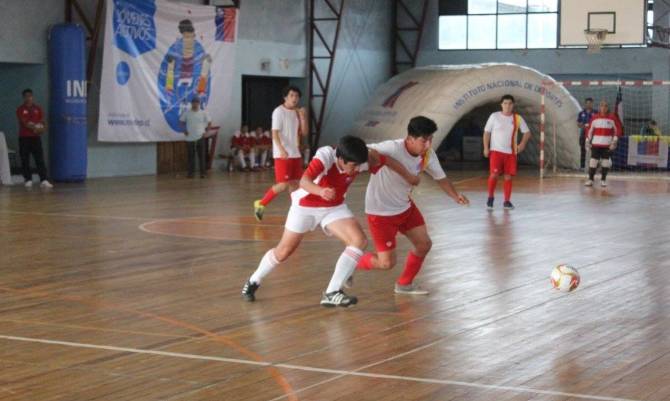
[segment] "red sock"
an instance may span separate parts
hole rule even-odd
[[[494,194],[497,182],[497,177],[491,177],[491,175],[488,179],[488,197],[494,197]]]
[[[369,270],[373,269],[372,260],[375,254],[368,252],[361,257],[360,258],[357,264],[356,269],[363,270]]]
[[[508,180],[504,180],[504,200],[506,201],[510,201],[512,190],[512,180],[510,179]]]
[[[260,204],[264,206],[267,206],[277,195],[273,190],[271,186],[267,191],[262,199],[261,198]]]
[[[416,255],[411,250],[408,254],[403,272],[399,277],[397,281],[398,285],[407,285],[411,284],[413,280],[420,270],[425,257],[420,257]]]

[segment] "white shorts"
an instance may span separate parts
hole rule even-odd
[[[353,214],[349,209],[345,203],[334,207],[306,207],[293,204],[290,208],[286,221],[285,228],[290,231],[300,234],[315,230],[319,224],[326,235],[331,235],[326,228],[329,224],[335,221],[348,218],[354,218]]]

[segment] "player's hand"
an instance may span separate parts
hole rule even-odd
[[[591,143],[588,141],[586,141],[585,144],[585,149],[589,149],[590,151],[591,147]]]
[[[610,152],[611,151],[614,151],[615,150],[617,146],[616,143],[612,143],[609,147]]]
[[[523,152],[525,148],[525,144],[520,144],[517,149],[517,154]]]
[[[282,159],[286,159],[288,158],[288,154],[286,150],[284,148],[280,148],[279,151],[279,158]]]
[[[458,204],[463,205],[469,205],[469,200],[466,196],[462,194],[458,194],[457,198],[455,200]]]
[[[304,107],[301,107],[297,108],[297,111],[299,118],[304,119],[306,118],[306,109]]]
[[[490,151],[489,150],[488,148],[484,148],[483,153],[485,158],[488,158],[489,156]]]
[[[418,186],[421,180],[420,177],[420,175],[413,175],[409,174],[409,175],[405,177],[406,182],[411,185],[414,186]]]
[[[324,199],[328,201],[334,200],[336,194],[334,189],[329,187],[327,188],[322,188],[319,195]]]

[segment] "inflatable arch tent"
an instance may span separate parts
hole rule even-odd
[[[532,137],[526,150],[520,156],[520,163],[539,165],[541,90],[543,82],[555,82],[551,77],[531,68],[509,63],[491,63],[474,65],[427,66],[412,69],[394,77],[378,88],[368,105],[358,117],[353,126],[353,133],[370,142],[399,138],[405,134],[409,119],[414,116],[423,115],[435,120],[438,126],[433,145],[436,149],[456,123],[475,109],[488,104],[492,110],[498,110],[501,96],[508,93],[513,95],[516,101],[515,108],[527,122],[532,133]],[[556,163],[558,167],[575,169],[579,167],[579,132],[576,121],[580,108],[579,104],[562,85],[550,86],[546,88],[545,103],[546,126],[545,131],[545,161],[551,163],[553,158],[554,146],[556,146]],[[553,126],[556,126],[556,144],[553,139]]]

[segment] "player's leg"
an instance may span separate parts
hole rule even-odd
[[[611,151],[607,150],[603,152],[603,156],[600,160],[601,166],[601,187],[606,187],[607,185],[607,180],[606,182],[607,175],[609,171],[612,166]]]
[[[499,175],[504,172],[504,154],[496,151],[491,151],[489,155],[489,160],[490,174],[487,183],[488,194],[487,203],[487,209],[493,209],[494,196],[497,183]]]
[[[384,270],[388,270],[394,267],[396,263],[396,254],[395,250],[396,244],[396,237],[399,225],[396,220],[400,220],[404,217],[403,215],[395,216],[385,216],[367,215],[368,225],[375,248],[376,253],[365,253],[359,261],[357,268],[363,270],[370,270],[375,269]]]
[[[237,153],[238,159],[241,169],[246,169],[247,167],[245,157],[245,152],[243,149],[239,149]]]
[[[511,202],[512,186],[512,177],[516,175],[517,169],[517,160],[516,155],[511,154],[505,155],[504,170],[504,208],[508,210],[515,209]]]
[[[588,179],[585,184],[585,186],[592,186],[598,165],[599,159],[599,148],[591,148],[591,156],[589,160],[589,166]]]
[[[344,243],[346,247],[337,260],[333,274],[320,303],[324,306],[349,306],[357,303],[357,298],[346,294],[341,290],[347,280],[353,273],[367,243],[365,236],[358,222],[353,216],[333,221],[326,225],[325,229]]]
[[[279,244],[274,248],[267,251],[261,260],[257,268],[243,287],[242,292],[244,299],[251,302],[255,301],[255,294],[261,283],[264,278],[281,263],[287,259],[298,247],[304,235],[303,233],[298,233],[285,229]]]
[[[413,245],[413,249],[408,253],[403,270],[403,271],[396,281],[395,292],[400,294],[427,295],[428,291],[420,288],[414,283],[414,279],[420,270],[425,258],[432,246],[432,242],[428,234],[424,219],[418,208],[413,204],[406,219],[399,228],[400,232],[408,238]]]
[[[284,191],[289,187],[288,183],[290,178],[289,171],[289,159],[275,159],[275,179],[276,183],[267,190],[262,199],[254,200],[254,214],[257,220],[261,221],[263,217],[265,207],[279,194]]]

